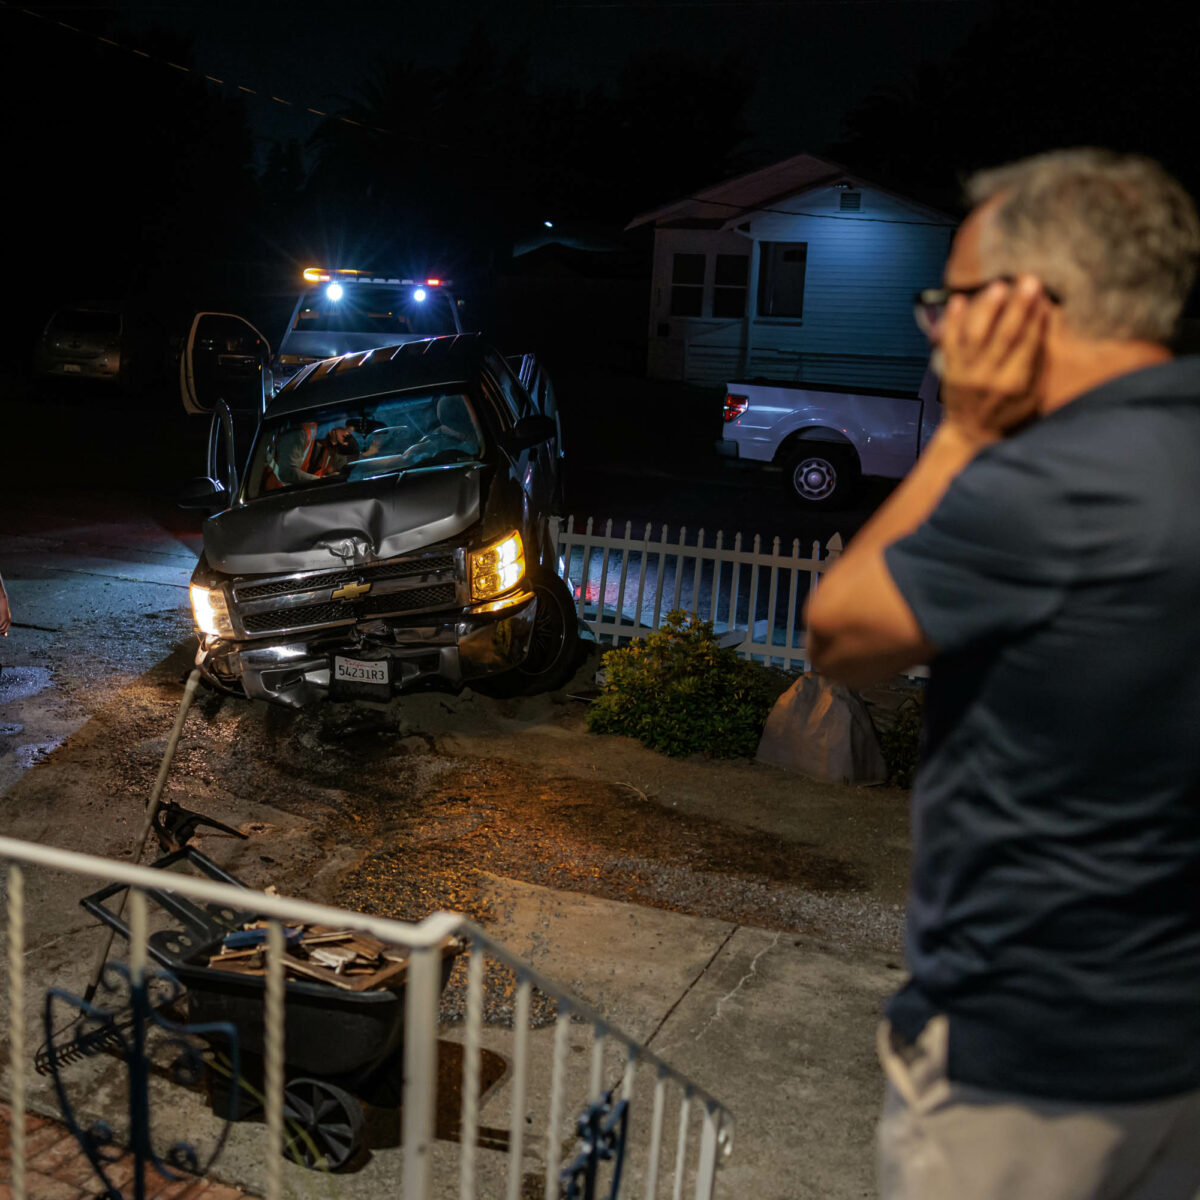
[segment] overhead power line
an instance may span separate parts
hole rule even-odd
[[[222,87],[326,120],[332,120],[367,131],[458,154],[467,153],[482,161],[512,163],[512,156],[482,153],[476,149],[370,124],[238,83],[174,61],[66,22],[45,12],[40,12],[6,0],[0,0],[0,8],[21,13],[109,47]],[[863,217],[799,211],[770,207],[746,206],[693,195],[677,198],[673,203],[695,202],[743,212],[806,217],[817,219],[924,226],[944,226],[944,222]],[[599,177],[570,172],[575,179],[592,184],[609,182]],[[594,3],[587,0],[580,7],[619,7],[619,3]],[[564,173],[561,165],[548,162],[537,164],[544,169]],[[778,0],[749,0],[753,5],[765,4],[778,7]],[[687,7],[693,0],[668,0],[668,4]],[[730,3],[734,0],[695,0],[698,4]],[[923,3],[954,3],[960,0],[917,0]],[[889,0],[850,0],[865,3],[889,2]]]

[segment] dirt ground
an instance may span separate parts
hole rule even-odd
[[[626,738],[595,735],[585,730],[585,699],[598,661],[594,654],[565,691],[510,701],[429,693],[378,705],[325,704],[299,713],[201,691],[188,716],[164,795],[252,835],[244,844],[214,834],[201,839],[200,848],[250,883],[404,920],[447,907],[489,920],[479,873],[780,931],[803,933],[836,947],[897,951],[907,860],[907,794],[897,789],[831,786],[747,760],[669,759]],[[129,854],[163,754],[190,662],[186,639],[172,656],[132,681],[77,732],[20,779],[5,797],[5,833],[123,856]]]

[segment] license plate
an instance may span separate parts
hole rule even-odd
[[[339,656],[334,656],[334,680],[357,683],[382,684],[386,685],[390,683],[389,661],[385,660],[360,660]]]
[[[62,363],[62,369],[64,373],[81,373],[81,367],[79,364],[71,363]]]

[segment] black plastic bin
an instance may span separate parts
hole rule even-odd
[[[292,1134],[299,1128],[304,1134],[289,1137],[289,1150],[310,1166],[333,1170],[347,1162],[360,1147],[364,1122],[359,1099],[387,1106],[399,1102],[405,1007],[403,982],[391,988],[354,992],[317,981],[285,980],[285,1111]],[[238,1120],[258,1111],[263,1069],[265,978],[218,970],[204,965],[228,934],[260,918],[253,910],[198,903],[165,888],[147,890],[147,896],[176,920],[172,928],[156,931],[148,937],[148,953],[171,973],[185,989],[189,1023],[229,1022],[237,1029],[243,1081],[251,1086],[241,1088],[232,1113]],[[248,887],[198,851],[187,846],[150,864],[165,872],[182,863],[215,880],[241,887]],[[128,940],[129,927],[106,902],[125,893],[126,885],[114,883],[82,899],[81,905]],[[223,1117],[231,1113],[228,1080],[215,1070],[209,1073],[209,1101],[214,1113]],[[441,987],[446,987],[455,954],[443,952]]]

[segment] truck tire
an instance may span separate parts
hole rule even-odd
[[[580,645],[577,614],[571,593],[562,579],[552,571],[540,568],[529,574],[529,586],[537,598],[537,610],[529,652],[523,664],[504,674],[472,683],[472,688],[486,696],[501,698],[551,691],[566,684],[579,667]]]
[[[783,460],[785,490],[794,501],[804,507],[824,510],[844,507],[852,497],[860,480],[860,470],[856,455],[851,448],[824,442],[797,442]]]

